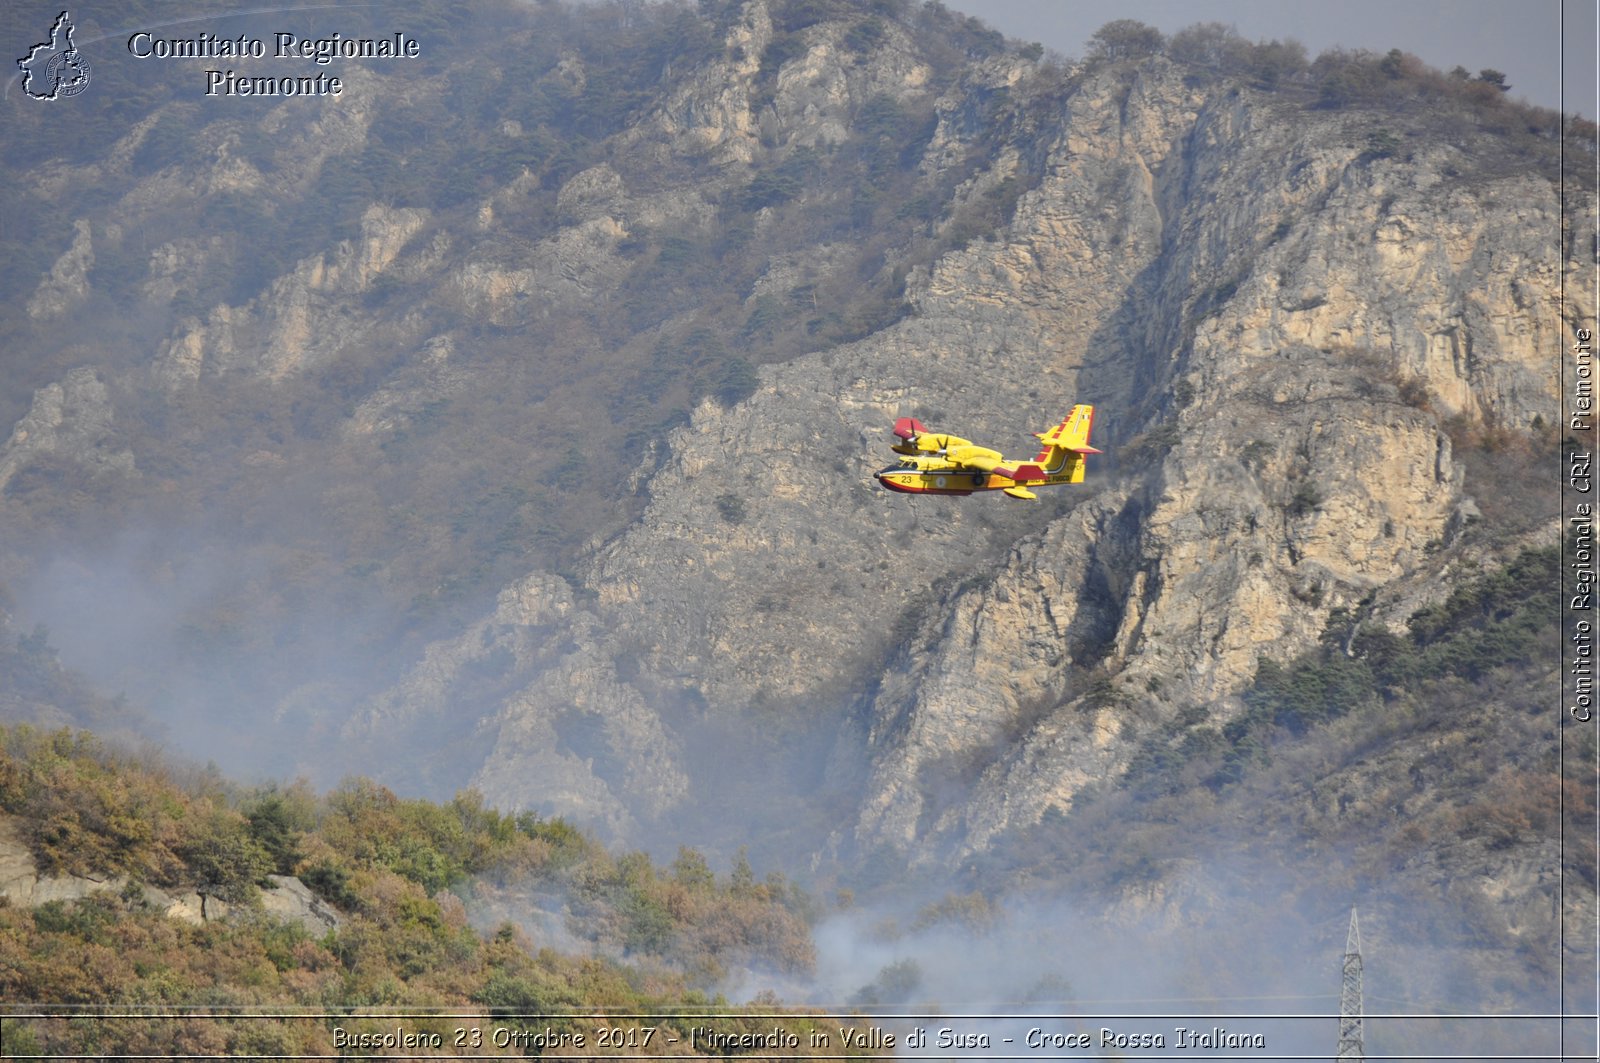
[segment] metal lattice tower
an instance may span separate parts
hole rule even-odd
[[[1356,908],[1352,908],[1346,950],[1343,960],[1339,1039],[1336,1060],[1364,1060],[1362,985],[1362,960]]]

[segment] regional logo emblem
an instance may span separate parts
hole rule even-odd
[[[23,73],[22,88],[29,97],[42,100],[54,100],[79,94],[88,86],[90,79],[90,64],[73,43],[74,26],[67,11],[63,11],[51,27],[49,40],[34,46],[17,63]]]

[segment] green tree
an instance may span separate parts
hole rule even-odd
[[[298,840],[315,826],[315,797],[300,785],[288,792],[281,791],[274,785],[266,788],[244,803],[244,811],[251,835],[270,859],[274,873],[286,875],[293,874],[302,855],[298,847]]]
[[[202,809],[179,850],[189,874],[193,877],[196,893],[232,904],[242,903],[254,896],[256,885],[274,866],[272,857],[252,834],[249,821],[233,810],[213,806],[209,811]]]
[[[1189,26],[1175,33],[1168,44],[1168,54],[1175,60],[1223,70],[1233,68],[1243,50],[1249,46],[1232,27],[1219,22],[1207,22]]]
[[[1118,19],[1103,25],[1089,39],[1089,58],[1109,61],[1138,60],[1155,54],[1162,50],[1165,43],[1164,35],[1156,28],[1134,19]]]

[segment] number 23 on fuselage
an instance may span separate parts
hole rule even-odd
[[[1103,453],[1089,444],[1094,406],[1080,403],[1055,428],[1037,434],[1043,448],[1031,462],[1007,462],[1000,453],[955,436],[931,432],[914,418],[901,418],[895,423],[893,450],[905,456],[898,463],[873,474],[884,488],[897,492],[966,495],[983,490],[999,490],[1014,498],[1035,499],[1030,487],[1081,483],[1085,476],[1085,455]]]

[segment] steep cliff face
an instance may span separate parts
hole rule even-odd
[[[42,460],[56,458],[81,464],[96,478],[116,478],[136,474],[134,455],[126,449],[117,447],[113,425],[114,411],[106,386],[92,368],[83,367],[69,372],[62,381],[48,385],[35,393],[28,413],[16,424],[0,455],[0,490],[4,489],[20,471]]]
[[[1561,316],[1588,312],[1579,295],[1560,314],[1559,201],[1550,182],[1522,175],[1451,181],[1453,149],[1423,147],[1406,160],[1373,157],[1360,147],[1369,132],[1345,118],[1300,111],[1292,123],[1280,105],[1233,94],[1194,107],[1177,78],[1147,68],[1129,88],[1109,78],[1083,88],[1086,116],[1112,109],[1097,93],[1123,100],[1113,156],[1127,175],[1125,217],[1155,219],[1132,285],[1100,280],[1128,301],[1096,322],[1122,376],[1083,365],[1077,378],[1122,426],[1160,403],[1168,413],[1149,435],[1172,448],[1114,489],[1035,536],[1001,565],[993,582],[952,599],[903,667],[902,694],[880,697],[873,714],[885,722],[858,837],[905,847],[940,834],[979,847],[996,832],[1068,806],[1076,789],[1117,769],[1112,728],[1142,701],[1141,724],[1161,720],[1161,706],[1228,695],[1248,682],[1261,656],[1290,656],[1316,639],[1332,609],[1405,599],[1437,575],[1430,553],[1455,538],[1474,509],[1441,420],[1457,414],[1520,425],[1551,421],[1557,406],[1549,352],[1560,347]],[[1116,631],[1105,646],[1116,711],[1073,697],[1064,617],[1096,602]],[[1099,158],[1078,133],[1074,122],[1051,160],[1056,172],[1021,202],[1010,239],[984,251],[993,265],[1047,221],[1049,200],[1074,201],[1071,177]],[[924,771],[944,759],[977,781],[965,806],[930,808]],[[974,263],[947,290],[981,293],[983,268]],[[1140,113],[1148,105],[1184,124],[1164,131]],[[1060,707],[1034,720],[1040,690]],[[1005,722],[1024,731],[1010,742],[995,742]],[[1027,631],[1054,625],[1057,637],[1030,641]],[[922,845],[919,859],[938,860],[942,847]]]
[[[1427,144],[1403,160],[1370,151],[1371,119],[1317,111],[1231,86],[1191,89],[1180,70],[1159,62],[1087,74],[1051,122],[1000,154],[969,194],[1034,157],[1037,177],[1003,230],[943,257],[907,285],[914,316],[870,338],[765,370],[758,393],[732,410],[707,402],[677,434],[641,520],[598,553],[584,580],[604,632],[601,655],[627,659],[634,689],[694,698],[709,713],[741,713],[756,705],[847,720],[842,743],[866,742],[870,764],[857,821],[834,841],[902,848],[928,863],[1069,806],[1082,783],[1116,774],[1126,759],[1130,708],[1147,725],[1187,703],[1237,692],[1264,655],[1288,656],[1313,643],[1333,609],[1411,599],[1438,574],[1432,553],[1458,536],[1473,507],[1442,419],[1455,414],[1524,426],[1556,409],[1547,355],[1558,339],[1560,205],[1549,181],[1525,175],[1484,176],[1456,149]],[[1091,475],[1090,496],[1002,510],[990,499],[908,501],[867,488],[894,415],[937,403],[940,424],[1040,427],[1076,399],[1096,402],[1098,438],[1113,452]],[[518,739],[506,731],[496,756],[515,758]],[[505,795],[533,801],[532,779]],[[1137,459],[1118,456],[1143,428]],[[959,101],[940,102],[947,126]]]
[[[151,370],[169,388],[197,380],[203,375],[240,375],[277,380],[325,365],[350,343],[353,327],[362,317],[351,305],[371,290],[375,280],[394,264],[402,248],[428,223],[427,211],[373,206],[362,215],[360,237],[337,244],[331,252],[302,259],[290,273],[276,280],[260,296],[240,308],[223,302],[204,316],[185,319],[160,352]],[[409,347],[419,342],[417,320],[403,320],[385,331],[384,340]],[[433,255],[423,252],[406,264],[416,274],[420,258],[424,269]]]

